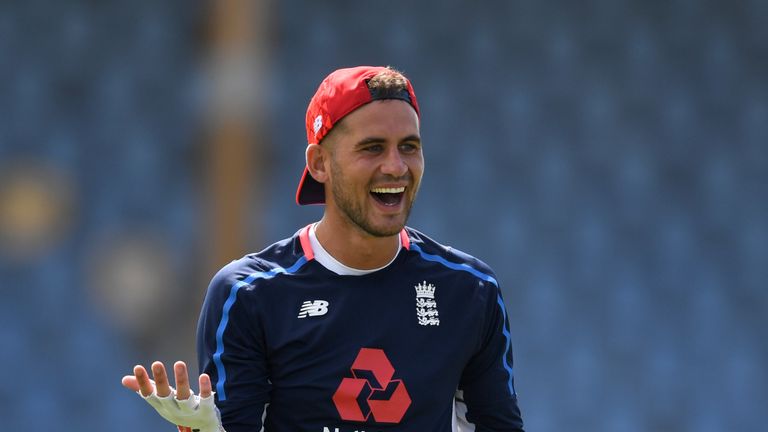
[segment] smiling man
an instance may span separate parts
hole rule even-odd
[[[192,395],[184,362],[175,363],[176,390],[171,387],[163,364],[156,361],[152,366],[153,381],[141,365],[122,384],[138,393],[182,431],[272,432],[435,431],[523,431],[514,385],[511,344],[506,311],[495,275],[487,265],[473,257],[440,244],[406,225],[424,171],[419,108],[413,88],[405,76],[390,68],[368,66],[336,70],[323,81],[309,104],[306,121],[307,137],[306,166],[296,194],[298,204],[325,204],[323,219],[256,254],[247,255],[220,270],[210,284],[198,326],[199,395]]]

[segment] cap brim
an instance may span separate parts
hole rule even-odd
[[[311,175],[306,167],[305,168],[300,181],[296,195],[296,202],[300,205],[323,204],[325,203],[325,194],[324,185],[316,181]]]

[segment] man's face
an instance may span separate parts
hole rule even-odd
[[[325,185],[332,192],[326,200],[327,211],[331,214],[337,214],[345,221],[371,235],[379,237],[395,235],[404,227],[419,187],[424,168],[417,113],[407,102],[396,100],[382,100],[369,103],[347,115],[338,126],[328,146],[330,151],[330,175]]]

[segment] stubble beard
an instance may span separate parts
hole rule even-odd
[[[410,214],[411,208],[415,197],[411,197],[404,195],[401,199],[406,200],[404,208],[404,217],[402,223],[393,228],[377,227],[369,220],[365,217],[365,206],[364,202],[357,202],[354,197],[354,193],[349,193],[350,188],[345,188],[345,177],[342,173],[340,168],[336,162],[332,160],[331,165],[331,171],[334,179],[332,187],[332,192],[336,206],[346,218],[363,231],[375,237],[389,237],[397,234],[403,229]]]

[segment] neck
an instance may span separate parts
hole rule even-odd
[[[335,224],[328,218],[324,216],[315,229],[315,234],[325,250],[338,261],[349,267],[363,270],[380,268],[392,261],[399,250],[399,233],[391,236],[383,237],[372,236],[358,228],[353,228]]]

